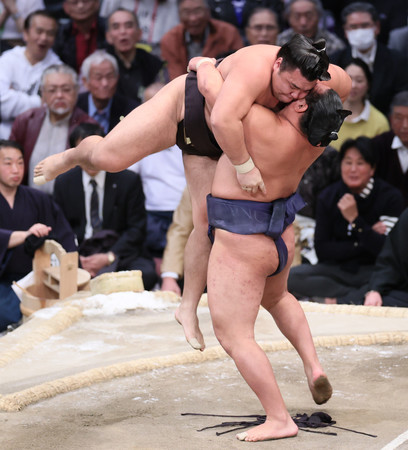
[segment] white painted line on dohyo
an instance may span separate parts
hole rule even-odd
[[[407,441],[408,441],[408,430],[407,430],[395,439],[381,449],[382,450],[393,450],[397,449],[400,445]]]

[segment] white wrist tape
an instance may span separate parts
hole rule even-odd
[[[235,168],[237,172],[243,174],[248,172],[252,170],[255,166],[253,161],[251,157],[249,157],[249,158],[245,163],[238,165],[234,165]]]
[[[206,57],[202,58],[196,65],[196,70],[197,72],[201,64],[205,63],[206,62],[210,62],[213,66],[214,64],[214,63],[213,59]]]

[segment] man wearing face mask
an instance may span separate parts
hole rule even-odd
[[[396,50],[389,49],[377,39],[380,32],[380,24],[378,12],[373,5],[367,2],[354,2],[344,8],[341,15],[345,35],[349,44],[345,49],[335,53],[331,57],[331,62],[344,68],[349,64],[352,58],[360,58],[367,63],[373,75],[370,97],[370,102],[383,113],[387,115],[390,101],[396,93],[408,89],[408,75],[407,62],[404,56]]]

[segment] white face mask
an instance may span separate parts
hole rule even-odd
[[[361,51],[365,51],[372,47],[375,41],[375,37],[374,28],[359,28],[361,29],[351,30],[347,32],[347,37],[349,42],[351,46],[356,48]]]

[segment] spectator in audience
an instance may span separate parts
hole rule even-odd
[[[139,21],[142,32],[141,41],[146,44],[151,48],[153,53],[160,57],[160,43],[162,36],[170,30],[170,29],[179,24],[179,20],[177,0],[138,0],[135,10]]]
[[[307,170],[304,174],[298,186],[298,192],[306,203],[305,207],[298,211],[294,224],[295,226],[295,254],[292,266],[298,265],[302,262],[309,262],[314,265],[317,261],[317,258],[314,247],[314,237],[316,221],[316,204],[318,196],[323,189],[340,179],[340,164],[338,151],[332,147],[333,141],[329,145]]]
[[[64,11],[70,20],[61,21],[54,47],[55,52],[58,54],[62,61],[72,67],[79,73],[83,60],[98,48],[103,48],[106,46],[105,35],[105,21],[98,16],[99,8],[99,0],[63,0],[63,7]]]
[[[387,117],[371,104],[369,100],[370,96],[370,88],[372,80],[372,75],[366,63],[359,58],[354,58],[345,69],[352,81],[352,87],[349,95],[343,106],[353,113],[346,118],[338,134],[338,140],[332,142],[332,147],[339,149],[344,141],[349,138],[355,139],[360,136],[374,137],[384,132],[389,131],[390,127]]]
[[[11,287],[13,281],[17,281],[29,273],[32,269],[32,257],[25,250],[25,239],[32,235],[38,238],[47,236],[58,241],[67,251],[76,251],[74,237],[70,227],[60,209],[49,196],[35,189],[21,185],[24,173],[24,161],[22,148],[16,142],[5,140],[0,140],[0,332],[5,330],[8,326],[21,320],[20,301]]]
[[[408,238],[407,230],[408,228],[408,209],[405,209],[394,226],[386,237],[384,245],[377,257],[371,274],[367,283],[358,288],[350,290],[345,296],[336,299],[338,304],[353,304],[371,306],[385,306],[408,307]],[[333,303],[333,299],[327,299],[326,302]]]
[[[136,163],[129,168],[139,174],[142,180],[144,195],[145,193],[145,206],[147,214],[147,231],[146,244],[147,248],[157,261],[157,265],[160,265],[163,252],[166,245],[166,233],[172,221],[173,213],[179,203],[183,191],[186,184],[182,154],[178,145],[174,146],[153,154],[147,156]],[[146,88],[144,98],[145,102],[151,99],[164,85],[161,83],[155,83]],[[156,269],[160,274],[160,267]]]
[[[22,46],[24,43],[23,35],[24,21],[29,14],[37,10],[43,10],[45,7],[43,0],[1,0],[4,9],[0,15],[0,28],[2,28],[0,47],[0,53],[10,49],[18,45]]]
[[[375,175],[383,179],[400,190],[404,198],[405,206],[408,206],[408,91],[404,91],[395,95],[391,103],[389,117],[391,126],[391,130],[373,138],[373,145],[379,155],[379,159]]]
[[[245,28],[245,40],[247,45],[264,44],[276,45],[276,42],[279,31],[279,19],[277,13],[272,9],[264,7],[257,7],[250,12]]]
[[[180,202],[173,214],[173,219],[166,236],[166,246],[163,255],[161,267],[161,290],[174,292],[179,295],[181,294],[181,288],[183,283],[184,271],[184,250],[188,239],[193,227],[191,199],[187,188],[185,188],[182,195]]]
[[[391,31],[389,36],[388,47],[397,51],[401,53],[406,60],[408,60],[408,26],[395,29]]]
[[[107,19],[110,14],[118,8],[123,8],[131,11],[134,10],[135,6],[138,7],[135,4],[135,0],[100,0],[99,16],[103,18],[103,19]]]
[[[164,63],[156,56],[137,46],[141,35],[141,31],[139,27],[138,20],[134,12],[119,8],[110,14],[108,21],[108,27],[106,36],[107,42],[111,45],[110,52],[116,57],[119,68],[119,79],[117,88],[117,92],[122,95],[129,97],[140,103],[143,96],[142,89],[160,79],[164,82],[168,79],[164,69]]]
[[[365,289],[365,296],[360,300],[364,300],[364,305],[369,306],[389,306],[408,307],[408,208],[401,215],[397,223],[390,233],[387,237],[383,248],[377,258],[373,272],[368,285]]]
[[[26,46],[18,46],[3,53],[0,57],[0,110],[1,114],[0,129],[0,138],[8,138],[13,121],[16,116],[29,109],[41,105],[41,99],[38,92],[42,73],[49,65],[61,63],[59,59],[51,49],[54,42],[57,29],[57,22],[46,10],[32,12],[25,20],[23,34]]]
[[[249,20],[249,16],[255,8],[262,7],[268,8],[274,10],[279,17],[279,26],[281,25],[280,18],[283,8],[283,2],[280,0],[244,0],[240,1],[220,0],[208,0],[212,18],[228,22],[238,28],[243,36],[244,29]]]
[[[104,50],[97,50],[86,58],[81,67],[81,73],[83,84],[88,92],[79,94],[78,99],[77,106],[87,113],[101,125],[106,134],[120,121],[120,117],[124,117],[141,103],[117,93],[116,89],[119,77],[118,65],[116,59]]]
[[[369,67],[373,75],[372,80],[370,98],[371,103],[384,114],[388,114],[390,101],[396,93],[408,88],[408,73],[407,62],[400,53],[389,48],[377,40],[380,30],[380,22],[376,8],[368,2],[354,2],[344,8],[341,15],[345,34],[349,45],[344,49],[331,55],[331,63],[336,64],[344,68],[349,64],[352,58],[361,58]]]
[[[107,18],[115,10],[119,8],[123,8],[130,11],[134,11],[137,16],[141,32],[140,45],[141,46],[160,58],[160,41],[163,35],[172,28],[179,24],[179,17],[178,13],[177,0],[138,0],[136,3],[135,0],[101,0],[100,16]]]
[[[101,273],[128,270],[141,270],[145,289],[149,290],[153,288],[157,280],[154,263],[151,257],[145,253],[144,246],[146,235],[146,216],[142,184],[139,175],[128,170],[112,173],[101,171],[97,172],[77,167],[56,178],[54,189],[54,199],[59,204],[75,234],[79,245],[80,261],[82,267],[94,277]],[[81,124],[72,132],[70,144],[73,148],[87,135],[101,135],[99,131],[100,127],[91,127],[87,124]],[[82,131],[83,126],[88,133]]]
[[[351,289],[358,288],[369,281],[375,260],[385,241],[386,224],[381,220],[382,216],[398,217],[403,209],[403,198],[398,190],[381,179],[373,179],[376,162],[376,155],[369,138],[360,137],[355,140],[347,140],[340,149],[341,172],[341,180],[325,188],[318,197],[316,212],[315,247],[319,262],[315,265],[303,264],[292,268],[289,277],[288,290],[299,298],[310,297],[331,298],[331,302],[335,303],[337,297],[345,296]]]
[[[53,184],[41,186],[33,185],[33,170],[36,164],[46,156],[64,151],[69,147],[69,133],[81,122],[96,122],[83,111],[75,106],[77,101],[78,91],[78,78],[76,73],[70,66],[60,64],[51,66],[44,71],[41,80],[41,97],[43,106],[30,109],[16,117],[11,130],[10,139],[17,141],[25,150],[24,155],[25,168],[24,183],[48,193],[52,195]]]
[[[343,50],[345,46],[344,42],[335,34],[319,26],[319,22],[323,14],[323,8],[320,0],[290,0],[286,4],[284,12],[284,16],[291,27],[278,34],[277,45],[282,45],[290,40],[295,33],[301,34],[315,41],[321,38],[326,39],[326,53],[330,56],[337,51]]]
[[[169,74],[171,80],[178,76],[186,73],[188,61],[193,57],[198,56],[214,57],[231,52],[243,47],[243,41],[238,31],[233,25],[211,18],[210,11],[207,0],[179,0],[178,5],[179,11],[179,15],[181,23],[172,29],[164,35],[161,41],[161,54],[163,59],[167,62]]]

